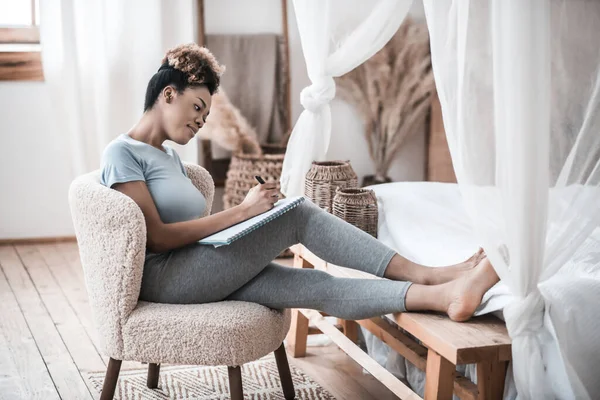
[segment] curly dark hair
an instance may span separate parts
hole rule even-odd
[[[220,84],[220,79],[226,68],[219,64],[214,56],[209,50],[194,43],[180,45],[168,51],[162,61],[162,65],[149,81],[146,92],[144,107],[144,112],[152,108],[162,91],[166,86],[171,85],[180,93],[184,91],[187,87],[202,85],[206,86],[211,95],[217,92]]]

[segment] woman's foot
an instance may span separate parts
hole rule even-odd
[[[430,271],[430,275],[428,285],[438,285],[452,281],[460,278],[467,272],[471,271],[487,256],[481,247],[477,252],[468,259],[460,263],[448,266],[440,267],[436,267]]]
[[[407,311],[437,311],[447,313],[450,318],[455,321],[466,321],[471,317],[481,302],[483,296],[499,279],[487,257],[485,257],[473,268],[463,273],[458,279],[438,285],[430,286],[418,284],[411,285],[406,295],[405,304]]]
[[[423,285],[440,285],[458,279],[466,272],[470,271],[476,267],[485,256],[484,250],[480,248],[475,254],[465,261],[454,265],[442,267],[428,267],[414,263],[398,255],[393,257],[384,274],[384,277],[393,280],[408,281]]]
[[[444,285],[448,286],[446,294],[447,304],[447,314],[452,320],[461,322],[469,319],[480,304],[485,293],[495,284],[500,280],[487,257],[485,256],[473,270],[460,278]]]

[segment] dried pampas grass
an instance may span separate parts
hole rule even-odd
[[[212,96],[212,103],[210,115],[202,129],[199,130],[198,134],[201,138],[210,140],[222,147],[234,153],[239,153],[255,155],[261,155],[262,151],[259,143],[257,139],[257,134],[255,130],[241,113],[238,108],[233,105],[224,91],[222,89]]]
[[[435,88],[431,63],[428,31],[426,25],[407,18],[393,37],[379,52],[355,69],[336,79],[338,91],[342,98],[355,105],[366,122],[366,136],[369,152],[376,168],[376,177],[381,178],[386,177],[392,161],[404,143],[406,138],[423,127],[430,107],[431,94]]]

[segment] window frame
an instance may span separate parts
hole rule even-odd
[[[36,20],[36,0],[31,0],[32,4],[32,25],[24,26],[0,26],[0,81],[44,81],[41,59],[41,53],[39,49],[40,39],[39,27]],[[25,45],[25,47],[29,47],[37,45],[38,49],[34,50],[18,50],[19,45]],[[13,47],[14,44],[15,50],[4,50],[8,47]]]
[[[28,26],[8,27],[0,26],[0,44],[40,44],[39,26]]]

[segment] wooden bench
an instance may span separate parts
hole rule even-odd
[[[338,324],[332,324],[325,319],[326,314],[313,310],[293,309],[292,324],[286,340],[289,353],[294,357],[303,357],[306,353],[307,335],[312,334],[325,334],[352,358],[401,399],[420,399],[420,397],[356,345],[359,325],[364,327],[422,371],[426,371],[425,399],[451,399],[453,393],[462,399],[502,399],[507,366],[511,358],[511,343],[504,322],[493,316],[476,317],[465,323],[457,323],[442,315],[430,313],[394,313],[396,327],[380,317],[356,321],[338,320]],[[381,279],[370,274],[334,265],[321,260],[302,245],[292,246],[295,268],[318,268],[338,277]],[[477,363],[477,385],[455,371],[457,364]]]

